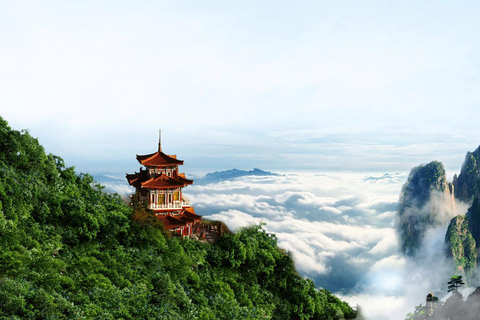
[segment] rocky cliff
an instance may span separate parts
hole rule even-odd
[[[455,197],[460,200],[470,203],[474,197],[480,198],[480,173],[479,169],[480,153],[480,147],[473,152],[469,152],[467,153],[459,175],[455,175],[453,179],[453,183],[455,188]]]
[[[401,249],[404,254],[411,256],[415,255],[420,247],[425,236],[427,229],[433,226],[437,226],[448,222],[451,217],[451,213],[455,204],[453,193],[453,185],[447,181],[443,164],[437,161],[433,161],[425,165],[421,165],[412,169],[407,180],[402,189],[400,197],[400,204],[397,219],[397,229],[400,235]]]
[[[467,153],[459,175],[455,175],[453,181],[456,199],[466,202],[469,206],[467,213],[463,216],[457,216],[451,222],[445,238],[445,246],[447,254],[451,256],[459,269],[464,268],[467,275],[472,275],[475,271],[477,265],[478,253],[478,248],[480,248],[480,176],[479,168],[480,154],[480,147],[476,151]]]
[[[480,148],[472,152],[467,152],[459,176],[455,175],[452,184],[446,180],[444,167],[439,161],[434,161],[426,165],[420,165],[412,170],[407,181],[403,187],[400,198],[400,205],[397,220],[397,229],[399,233],[403,253],[409,256],[414,256],[420,247],[428,229],[436,226],[449,224],[445,237],[445,252],[447,256],[452,258],[458,269],[468,275],[472,276],[477,266],[478,252],[480,245]],[[459,211],[456,206],[461,207],[463,203],[464,209]]]
[[[474,270],[475,270],[477,257],[476,242],[471,233],[467,216],[463,215],[458,215],[452,219],[448,227],[445,239],[445,249],[447,257],[449,257],[453,259],[460,272],[471,275]]]
[[[471,205],[466,214],[466,219],[468,220],[469,224],[469,230],[471,233],[477,244],[477,248],[480,247],[480,198],[475,197]]]

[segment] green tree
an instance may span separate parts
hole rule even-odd
[[[462,285],[466,285],[465,284],[462,280],[462,276],[460,275],[455,275],[457,276],[452,276],[450,281],[448,283],[448,288],[447,292],[458,292],[458,290]]]

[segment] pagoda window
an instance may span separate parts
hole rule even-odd
[[[155,205],[155,194],[151,194],[151,199],[150,203],[153,205]]]
[[[180,196],[180,192],[177,190],[176,190],[173,195],[173,200],[175,201],[179,201]]]
[[[163,193],[159,194],[158,195],[158,203],[161,204],[165,204],[165,194]]]

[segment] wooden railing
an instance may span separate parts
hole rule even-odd
[[[181,201],[174,201],[173,203],[167,204],[152,204],[148,207],[153,210],[164,209],[180,209],[183,207],[190,206],[191,201],[185,198]]]

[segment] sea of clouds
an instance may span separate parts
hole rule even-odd
[[[423,303],[427,294],[432,291],[440,297],[445,290],[442,286],[449,280],[449,264],[441,254],[446,225],[428,231],[421,259],[414,261],[403,257],[399,250],[399,240],[394,227],[401,187],[407,178],[406,174],[398,173],[376,174],[342,173],[294,173],[270,176],[246,176],[235,179],[203,182],[199,179],[197,183],[184,189],[184,193],[192,202],[197,213],[207,219],[223,221],[233,231],[245,226],[264,223],[264,228],[278,237],[278,246],[289,252],[293,257],[297,271],[303,276],[313,279],[317,286],[330,290],[353,306],[360,305],[365,316],[372,320],[387,319],[391,320],[404,319],[407,313],[414,311],[416,305]],[[130,190],[128,186],[119,184],[120,180],[111,177],[104,184],[108,189],[124,194]]]
[[[224,221],[231,230],[252,224],[267,223],[264,227],[268,232],[275,233],[278,239],[278,245],[292,255],[299,273],[314,280],[316,284],[338,294],[353,305],[360,305],[368,319],[397,319],[392,315],[404,306],[401,273],[406,262],[399,252],[398,239],[394,227],[400,189],[407,176],[403,174],[367,175],[363,174],[340,174],[297,173],[274,176],[251,176],[190,187],[184,191],[195,206],[196,211],[207,219]]]

